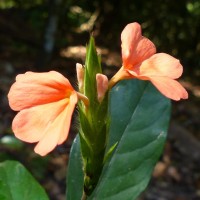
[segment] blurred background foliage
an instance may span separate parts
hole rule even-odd
[[[33,1],[25,0],[0,0],[0,30],[1,54],[5,54],[11,46],[13,51],[18,54],[30,52],[34,56],[39,55],[44,55],[44,60],[40,59],[38,65],[40,70],[45,62],[50,55],[45,55],[51,53],[73,44],[85,45],[88,40],[88,33],[93,31],[97,39],[97,45],[103,45],[112,50],[112,49],[120,51],[120,32],[127,23],[136,21],[142,24],[144,34],[155,42],[159,52],[163,51],[171,54],[179,58],[184,65],[188,78],[200,76],[200,38],[199,34],[200,30],[200,0],[179,0],[175,1],[165,0],[157,0],[153,1],[139,0],[132,1],[130,0],[118,1],[112,0],[108,1],[104,0],[99,1],[79,0],[37,0]]]
[[[13,82],[16,74],[26,72],[27,70],[38,71],[42,71],[55,70],[60,71],[75,83],[75,63],[78,62],[84,63],[85,51],[85,45],[88,43],[90,32],[95,36],[98,51],[102,56],[102,60],[105,72],[108,76],[121,66],[120,50],[120,34],[126,24],[136,21],[142,24],[143,34],[156,44],[158,52],[165,52],[179,58],[184,67],[184,73],[181,79],[190,93],[189,108],[187,103],[179,104],[180,106],[175,108],[175,116],[184,128],[190,129],[190,133],[198,140],[200,139],[199,111],[196,106],[197,102],[199,106],[200,88],[200,0],[156,0],[152,1],[142,0],[124,0],[122,1],[110,0],[12,0],[0,0],[0,98],[1,102],[0,109],[0,161],[8,159],[15,159],[20,161],[25,164],[40,181],[44,184],[46,189],[54,193],[53,199],[65,199],[58,196],[64,194],[65,186],[64,187],[66,166],[68,158],[66,151],[69,153],[70,146],[77,129],[72,126],[70,138],[64,146],[60,147],[44,159],[39,157],[33,153],[33,146],[27,149],[27,145],[14,138],[10,126],[15,113],[10,110],[6,96],[10,86]],[[55,182],[59,182],[59,188],[52,182],[52,175]],[[53,192],[51,183],[56,191]]]

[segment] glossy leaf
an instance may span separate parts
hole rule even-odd
[[[160,94],[154,86],[150,82],[135,80],[130,80],[126,81],[122,81],[112,89],[110,105],[111,121],[108,149],[118,141],[118,144],[110,159],[106,162],[98,184],[92,195],[87,199],[92,200],[98,199],[105,200],[135,200],[146,187],[150,179],[154,167],[162,151],[166,136],[170,115],[170,101]],[[74,151],[72,154],[71,161],[75,163],[81,163],[80,158],[73,157]],[[79,172],[70,170],[67,172],[75,176]],[[76,143],[76,149],[80,148],[79,143]],[[77,198],[71,198],[74,200],[81,200]],[[78,181],[76,184],[80,184]]]
[[[67,183],[66,194],[67,200],[80,200],[82,195],[83,189],[83,182],[84,184],[83,178],[82,161],[80,149],[80,140],[78,134],[77,136],[74,140],[71,148],[70,157],[68,165],[67,176]]]
[[[16,161],[7,161],[0,163],[0,199],[3,200],[47,200],[49,199],[46,194],[43,188],[37,182],[27,170],[23,165]]]

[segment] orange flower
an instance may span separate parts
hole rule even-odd
[[[24,74],[21,74],[16,77],[16,82],[12,85],[8,95],[9,104],[12,109],[16,111],[20,111],[13,120],[12,127],[15,136],[21,140],[32,143],[38,142],[35,148],[35,152],[43,156],[50,152],[58,145],[64,142],[67,138],[70,126],[71,118],[76,104],[78,99],[78,95],[69,82],[66,78],[59,73],[54,71],[44,73],[40,73],[28,72]]]
[[[188,95],[187,91],[183,88],[179,82],[175,80],[181,76],[183,71],[183,68],[179,61],[173,57],[167,54],[163,53],[156,53],[156,49],[153,43],[148,39],[142,36],[141,30],[141,26],[137,23],[131,23],[126,26],[122,32],[121,36],[122,44],[121,43],[122,51],[122,55],[123,65],[121,69],[116,73],[114,77],[110,80],[109,87],[111,87],[115,84],[120,80],[134,78],[151,81],[158,90],[165,96],[174,100],[187,99]]]

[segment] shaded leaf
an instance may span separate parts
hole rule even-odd
[[[46,194],[44,190],[39,184],[32,176],[23,165],[16,161],[7,161],[0,163],[0,199],[3,200],[47,200],[49,199]]]
[[[68,165],[67,176],[66,199],[69,200],[80,200],[82,195],[83,189],[83,178],[82,161],[80,149],[80,140],[78,134],[77,136],[74,140],[71,148],[70,157]]]

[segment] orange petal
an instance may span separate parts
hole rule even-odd
[[[58,141],[58,145],[63,143],[67,138],[70,126],[72,115],[76,104],[78,100],[77,95],[76,93],[75,93],[71,95],[70,98],[69,103],[67,107],[67,112],[66,110],[67,115],[65,119],[65,131],[60,132],[60,136]]]
[[[151,56],[156,53],[156,49],[154,44],[148,39],[142,36],[141,30],[141,26],[137,23],[131,23],[127,25],[122,32],[121,37],[122,45],[121,43],[122,51],[122,55],[123,65],[125,68],[129,68],[134,66],[138,64]]]
[[[13,125],[12,127],[16,137],[22,140],[30,143],[39,141],[35,148],[35,152],[43,156],[45,155],[54,149],[56,145],[63,143],[67,138],[70,126],[72,114],[74,110],[75,106],[77,102],[77,94],[74,92],[70,97],[70,99],[64,99],[57,102],[37,106],[27,109],[20,111],[13,121]]]
[[[165,96],[169,98],[177,101],[181,99],[186,99],[188,98],[188,94],[187,92],[179,82],[170,78],[166,77],[151,77],[150,80],[161,93]]]
[[[30,142],[30,143],[37,142],[42,138],[44,134],[46,129],[50,126],[61,112],[67,107],[69,99],[64,99],[57,102],[36,106],[31,108],[25,109],[19,112],[14,119],[12,124],[12,128],[14,133],[16,137],[23,141]]]
[[[16,111],[17,111],[34,106],[42,104],[49,103],[60,100],[66,97],[67,96],[69,96],[70,92],[74,90],[68,80],[63,76],[59,73],[54,71],[50,71],[52,72],[40,73],[28,72],[24,74],[21,74],[16,77],[16,82],[12,85],[10,90],[8,94],[9,104],[12,109]]]
[[[78,99],[74,96],[73,96],[66,108],[60,113],[54,121],[54,122],[50,124],[43,135],[42,139],[39,141],[34,150],[36,150],[34,151],[42,156],[43,156],[50,152],[51,151],[59,144],[63,143],[66,139],[67,138],[70,126],[72,114],[75,106],[75,98]]]
[[[182,75],[183,69],[183,68],[179,61],[173,57],[167,54],[163,53],[159,53],[152,56],[148,59],[141,63],[141,65],[134,68],[133,70],[140,76],[152,77],[161,76],[168,77],[173,79],[177,79],[178,78]]]
[[[35,153],[40,154],[38,155],[44,156],[46,155],[54,149],[57,145],[59,138],[59,133],[60,131],[64,131],[65,125],[63,122],[63,120],[61,119],[58,120],[62,120],[58,122],[57,119],[54,123],[54,125],[50,125],[46,131],[44,135],[43,139],[41,139],[35,147],[34,149]],[[64,114],[62,113],[58,118],[64,117],[63,116]]]

